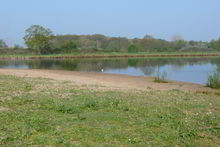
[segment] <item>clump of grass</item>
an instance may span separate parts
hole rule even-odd
[[[167,73],[165,72],[163,72],[161,73],[158,68],[156,75],[156,77],[154,77],[154,82],[159,83],[168,83],[167,78]]]
[[[25,88],[26,91],[31,91],[33,89],[32,85],[26,85]]]
[[[98,106],[96,102],[94,101],[90,101],[85,103],[85,108],[97,109]]]
[[[217,72],[212,73],[214,74],[209,75],[208,80],[206,85],[209,87],[213,88],[218,89],[220,88],[220,73],[216,71]]]
[[[59,107],[58,105],[56,110],[59,112],[67,114],[73,114],[78,113],[78,110],[74,109],[74,108],[63,105],[59,105]]]

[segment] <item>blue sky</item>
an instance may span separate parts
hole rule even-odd
[[[56,34],[103,34],[108,36],[133,38],[136,37],[142,37],[146,34],[150,34],[157,38],[169,40],[175,35],[181,35],[187,40],[210,40],[220,38],[220,0],[1,0],[0,17],[1,18],[0,25],[0,39],[4,39],[8,44],[12,45],[16,43],[22,45],[23,43],[23,38],[25,29],[34,24],[38,24],[51,29]]]

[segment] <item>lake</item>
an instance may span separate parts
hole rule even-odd
[[[209,75],[219,67],[220,67],[220,57],[198,57],[190,58],[192,57],[182,58],[151,58],[133,58],[95,59],[72,59],[54,60],[50,59],[44,60],[0,60],[0,68],[26,69],[53,69],[62,70],[77,71],[96,72],[100,72],[118,74],[123,74],[139,76],[155,76],[159,74],[164,73],[167,75],[167,79],[180,81],[187,82],[196,83],[205,85],[207,81]]]

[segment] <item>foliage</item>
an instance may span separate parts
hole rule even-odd
[[[0,40],[0,49],[4,49],[8,47],[6,43],[2,40]]]
[[[50,41],[52,37],[53,34],[51,30],[49,29],[44,28],[43,26],[37,25],[33,25],[25,31],[25,34],[24,39],[25,43],[28,47],[28,48],[32,49],[39,50],[41,54],[47,54],[52,53],[51,43]]]
[[[61,46],[61,50],[62,49],[64,53],[71,53],[77,51],[77,45],[72,41],[67,41]]]
[[[15,44],[14,47],[14,49],[23,49],[23,47],[17,44]]]
[[[126,38],[122,38],[118,37],[120,38],[112,37],[114,38],[109,38],[106,42],[105,46],[102,46],[107,48],[102,48],[105,50],[119,52],[126,52],[130,43],[128,39]]]
[[[209,45],[211,49],[212,48],[218,50],[220,50],[220,39],[216,40],[211,41]]]
[[[58,53],[67,53],[80,52],[84,53],[101,52],[127,52],[131,53],[140,52],[164,52],[187,51],[205,51],[220,50],[220,40],[213,41],[209,43],[209,42],[184,41],[182,37],[177,35],[173,37],[172,41],[168,41],[161,39],[156,39],[149,35],[145,35],[143,39],[136,38],[130,39],[123,37],[108,37],[100,34],[90,35],[55,35],[54,37],[52,31],[43,27],[39,25],[33,25],[25,31],[25,38],[24,36],[25,43],[28,47],[33,53],[47,54]]]
[[[171,43],[173,43],[173,47],[177,50],[181,49],[187,45],[186,41],[182,40],[177,40],[173,42]]]
[[[150,51],[156,51],[161,50],[161,52],[164,48],[168,48],[172,49],[172,43],[169,42],[161,39],[135,39],[134,41],[133,39],[133,44],[137,46],[139,50],[139,51],[143,52]]]
[[[214,88],[220,88],[220,72],[219,71],[215,71],[213,74],[209,75],[208,80],[206,85],[209,87]]]
[[[128,53],[137,53],[138,51],[138,50],[136,46],[132,44],[132,46],[131,44],[128,48]]]

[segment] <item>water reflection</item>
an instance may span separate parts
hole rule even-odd
[[[29,60],[5,61],[0,61],[0,68],[10,68],[33,69],[52,69],[65,70],[95,72],[101,72],[102,70],[107,73],[112,73],[133,75],[142,76],[146,75],[147,76],[155,76],[157,68],[162,72],[166,72],[168,76],[168,79],[197,83],[201,84],[205,84],[208,76],[211,72],[217,68],[220,69],[220,58],[208,57],[210,58],[132,58],[126,59],[128,58],[122,59],[89,59],[55,60]]]

